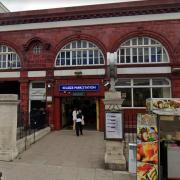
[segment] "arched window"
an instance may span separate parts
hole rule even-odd
[[[78,40],[80,41],[75,41],[71,42],[63,47],[58,53],[56,58],[55,65],[56,67],[63,66],[79,66],[98,65],[103,65],[104,63],[104,57],[102,52],[96,45],[91,42],[83,40]]]
[[[41,44],[39,43],[40,44],[36,44],[33,48],[33,52],[36,56],[37,55],[41,54],[43,48]]]
[[[20,68],[20,59],[17,53],[11,48],[5,45],[0,45],[0,69],[7,69],[16,68]]]
[[[167,51],[159,41],[158,43],[158,41],[148,37],[136,37],[126,41],[122,44],[121,45],[117,51],[118,58],[117,59],[117,64],[136,64],[155,63],[168,63],[169,61],[169,57]]]

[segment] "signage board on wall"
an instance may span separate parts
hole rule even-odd
[[[99,91],[99,84],[61,84],[63,85],[59,85],[59,91]]]
[[[159,147],[158,140],[158,135],[157,120],[157,116],[153,114],[140,114],[140,112],[137,116],[137,180],[141,180],[143,179],[150,180],[154,179],[157,180],[158,178],[158,145]]]
[[[105,135],[106,139],[122,139],[123,137],[123,125],[122,116],[122,112],[106,112],[105,130]]]
[[[81,91],[82,92],[76,91],[74,92],[72,92],[72,96],[86,96],[86,93]]]
[[[29,98],[32,100],[45,100],[46,98],[46,90],[44,89],[30,89]]]

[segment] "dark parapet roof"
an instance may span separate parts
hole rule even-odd
[[[45,22],[64,21],[72,20],[91,19],[96,18],[115,17],[126,16],[141,15],[156,14],[171,13],[180,12],[180,1],[178,0],[148,0],[144,1],[137,1],[121,3],[102,4],[72,7],[62,8],[49,9],[39,10],[25,11],[5,13],[1,14],[0,19],[0,25],[22,24],[33,23]]]

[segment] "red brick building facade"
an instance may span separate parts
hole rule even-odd
[[[78,106],[84,110],[85,116],[89,125],[98,130],[104,130],[104,93],[107,89],[104,85],[109,79],[108,72],[109,60],[107,54],[112,52],[117,62],[117,76],[116,89],[120,91],[126,95],[126,100],[123,105],[125,128],[132,127],[136,124],[136,112],[145,112],[145,99],[151,97],[180,97],[180,34],[180,2],[177,0],[152,0],[148,1],[109,4],[103,5],[42,10],[21,12],[3,13],[0,18],[0,93],[12,93],[19,94],[20,104],[20,110],[24,115],[24,122],[30,122],[29,112],[34,108],[45,108],[48,113],[48,121],[52,129],[57,130],[61,129],[67,125],[71,120],[71,111],[74,106]],[[97,90],[78,91],[66,90],[62,91],[61,88],[68,85],[97,85]]]

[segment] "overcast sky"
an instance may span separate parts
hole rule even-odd
[[[21,11],[25,10],[42,9],[53,8],[64,7],[75,6],[91,4],[99,4],[106,3],[121,2],[134,1],[138,1],[136,0],[0,0],[10,11]]]

